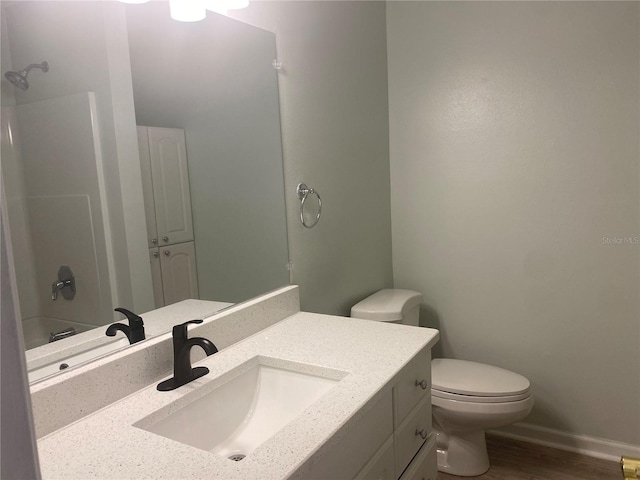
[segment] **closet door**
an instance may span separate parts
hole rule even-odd
[[[137,128],[140,164],[141,168],[142,185],[148,240],[148,244],[149,248],[158,246],[158,237],[156,221],[156,215],[153,188],[153,181],[150,156],[148,134],[149,127],[139,126]]]
[[[162,270],[162,280],[165,306],[176,302],[187,299],[198,299],[198,291],[194,244],[193,242],[187,242],[159,248],[160,252],[160,259]]]
[[[180,243],[193,240],[193,230],[185,137],[184,130],[152,127],[148,127],[149,151],[153,181],[153,190],[159,246]]]
[[[163,288],[160,253],[158,248],[149,248],[152,281],[152,286],[154,295],[155,307],[158,308],[165,306]]]

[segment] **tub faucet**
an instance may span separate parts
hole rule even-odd
[[[74,327],[69,327],[67,328],[62,330],[58,332],[51,332],[49,338],[49,343],[50,343],[64,339],[74,335],[77,333]]]
[[[51,298],[54,302],[58,297],[58,292],[61,292],[63,296],[66,300],[73,300],[76,292],[76,287],[75,278],[71,269],[67,266],[60,266],[58,273],[58,279],[52,283],[51,290]]]
[[[145,339],[144,323],[143,322],[143,318],[128,310],[123,308],[117,308],[113,310],[123,314],[127,317],[129,324],[128,326],[121,323],[115,323],[109,326],[105,333],[108,336],[116,336],[117,331],[121,331],[128,337],[130,345],[136,343]]]
[[[191,348],[195,346],[200,346],[208,356],[216,353],[218,350],[214,344],[206,338],[196,337],[188,339],[187,328],[189,324],[200,324],[204,320],[193,320],[174,326],[172,331],[173,339],[174,367],[174,377],[157,384],[157,390],[162,391],[169,391],[175,389],[209,373],[209,369],[205,367],[200,367],[192,368],[190,354]]]

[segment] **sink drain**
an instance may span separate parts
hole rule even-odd
[[[235,454],[228,457],[230,460],[238,462],[239,461],[243,460],[246,456],[247,455],[241,454]]]

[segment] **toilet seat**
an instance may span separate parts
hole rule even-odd
[[[460,402],[489,403],[499,403],[514,402],[526,399],[531,395],[528,391],[524,393],[516,395],[500,396],[491,396],[465,395],[440,391],[432,388],[431,393],[433,398],[434,397],[447,400],[454,400]]]
[[[499,367],[462,360],[448,359],[432,359],[432,395],[439,398],[467,402],[489,403],[510,402],[522,400],[530,396],[530,382],[523,376]]]

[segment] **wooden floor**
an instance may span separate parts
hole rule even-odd
[[[623,476],[618,462],[602,460],[561,450],[494,436],[487,436],[487,445],[491,466],[488,472],[480,476],[474,477],[466,477],[481,480],[622,480]],[[460,480],[465,477],[460,477],[439,473],[438,480]]]

